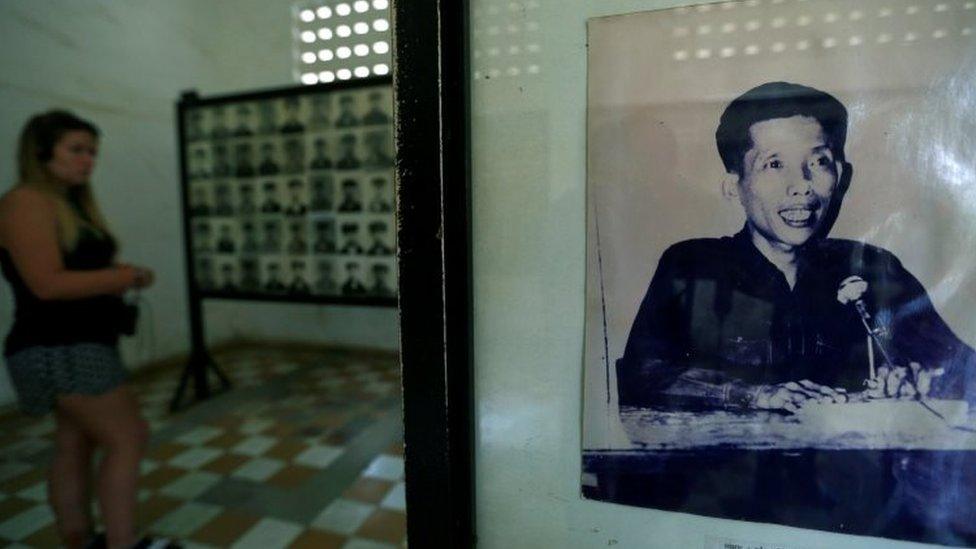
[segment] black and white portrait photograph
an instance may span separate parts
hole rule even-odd
[[[360,225],[355,221],[346,221],[341,223],[340,229],[342,234],[343,240],[339,253],[347,255],[360,255],[364,253],[364,249],[360,239]]]
[[[236,117],[236,121],[233,133],[234,137],[248,137],[254,135],[251,107],[247,104],[239,104],[235,106],[234,110]]]
[[[265,262],[265,275],[262,284],[262,291],[269,293],[282,293],[286,291],[287,287],[283,280],[283,276],[280,262],[276,259]]]
[[[198,258],[195,271],[196,277],[196,282],[199,288],[203,290],[211,290],[216,288],[216,279],[214,275],[214,268],[212,259],[208,257]]]
[[[240,281],[240,290],[246,292],[257,292],[261,290],[260,266],[257,258],[246,258],[241,260],[240,269],[241,274]]]
[[[187,142],[201,140],[207,138],[207,133],[204,127],[204,112],[200,109],[193,109],[187,113],[184,119],[185,125],[185,134]]]
[[[232,171],[229,153],[227,145],[221,142],[214,145],[212,149],[212,164],[211,175],[217,178],[232,176]]]
[[[341,189],[341,200],[337,209],[340,212],[361,212],[363,208],[359,183],[356,179],[350,178],[342,180]]]
[[[260,212],[264,214],[276,214],[281,212],[282,208],[279,196],[277,182],[273,180],[267,180],[262,185],[262,197],[260,207]]]
[[[196,217],[209,216],[212,210],[208,190],[211,185],[197,184],[191,185],[190,208],[190,215]]]
[[[254,183],[250,181],[240,182],[238,189],[238,213],[245,216],[254,214],[257,210],[254,193]]]
[[[257,170],[259,175],[265,176],[278,174],[281,169],[277,159],[275,142],[267,141],[261,144],[260,149],[260,158]]]
[[[389,281],[390,277],[390,267],[385,263],[374,263],[371,268],[372,281],[369,290],[369,294],[379,297],[390,297],[394,295]]]
[[[281,253],[282,230],[280,221],[274,220],[268,220],[263,223],[263,235],[261,249],[263,253],[272,254]]]
[[[320,129],[328,127],[331,123],[331,95],[325,94],[318,94],[310,96],[310,104],[311,112],[308,119],[309,123],[312,128]]]
[[[339,105],[338,114],[335,121],[335,127],[340,128],[348,128],[359,124],[359,119],[356,113],[356,97],[350,93],[339,96],[338,103]]]
[[[362,277],[362,268],[360,263],[356,261],[347,261],[345,264],[345,276],[341,288],[341,292],[343,296],[357,297],[366,296],[368,292]]]
[[[363,166],[370,169],[384,168],[392,166],[392,157],[390,153],[390,133],[386,130],[372,130],[364,133],[364,145]]]
[[[393,247],[387,244],[389,237],[389,229],[388,224],[384,221],[378,220],[369,222],[368,228],[370,239],[370,243],[366,253],[367,255],[378,256],[385,256],[393,254]]]
[[[205,179],[211,176],[210,170],[211,166],[209,161],[207,148],[203,146],[192,148],[189,154],[189,177],[192,179]]]
[[[194,223],[192,235],[194,250],[198,252],[213,252],[212,231],[210,223],[203,221]]]
[[[224,106],[215,106],[210,111],[210,137],[213,139],[222,139],[228,137],[231,133],[227,123],[226,112]]]
[[[231,184],[225,181],[220,181],[213,186],[214,199],[213,214],[219,216],[228,216],[233,215],[234,211]]]
[[[306,271],[306,263],[302,260],[292,260],[290,263],[291,271],[288,285],[287,292],[294,295],[306,295],[311,293],[311,287],[308,281],[308,277]]]
[[[356,153],[358,139],[355,133],[343,133],[339,139],[338,156],[335,167],[340,170],[350,170],[359,169],[362,164]]]
[[[288,254],[295,255],[303,255],[308,253],[308,242],[305,233],[305,224],[304,220],[293,220],[288,223],[289,232],[288,241],[286,248]]]
[[[238,178],[249,178],[255,176],[255,170],[253,162],[253,149],[251,143],[247,141],[241,141],[234,145],[234,176]]]
[[[250,220],[244,220],[241,225],[241,252],[244,254],[255,254],[262,250],[258,240],[256,224]]]
[[[292,96],[282,99],[284,117],[280,131],[285,134],[298,133],[305,131],[304,125],[301,121],[301,98],[297,96]]]
[[[335,222],[331,219],[317,219],[314,224],[314,231],[313,252],[317,254],[331,254],[336,252],[336,245]]]
[[[584,351],[582,495],[588,499],[724,518],[957,546],[976,544],[976,292],[976,274],[970,252],[976,244],[976,170],[974,166],[976,47],[972,34],[976,13],[964,3],[808,0],[803,2],[734,2],[591,19],[588,24],[586,314]]]
[[[320,260],[316,262],[316,272],[314,285],[313,289],[316,294],[327,295],[336,295],[338,292],[338,287],[335,278],[333,262],[329,260]]]
[[[217,252],[221,254],[232,254],[236,253],[237,249],[235,238],[234,229],[230,223],[221,223],[219,226],[219,230],[217,244]]]
[[[277,112],[273,100],[267,100],[257,103],[258,119],[258,134],[265,135],[274,134],[278,132]]]
[[[239,291],[239,287],[237,279],[237,272],[236,265],[232,262],[228,261],[221,264],[220,269],[220,274],[219,291],[224,292],[235,292]]]
[[[391,119],[388,113],[391,106],[389,97],[380,90],[373,90],[368,93],[367,98],[367,109],[363,117],[363,125],[383,125],[391,123]]]
[[[323,170],[330,169],[334,166],[328,152],[328,144],[326,138],[318,135],[313,141],[312,154],[312,158],[309,165],[309,169],[314,170]]]
[[[368,211],[372,213],[391,213],[393,209],[390,197],[391,192],[386,178],[381,176],[375,176],[370,178],[370,185],[372,189],[372,195],[368,204]]]
[[[305,196],[305,184],[303,179],[299,178],[293,178],[288,180],[287,184],[288,190],[288,198],[284,212],[288,216],[296,217],[305,215],[308,209]]]
[[[304,172],[305,168],[305,159],[304,143],[301,139],[295,138],[289,138],[283,142],[284,160],[283,171],[287,174],[299,174]]]
[[[310,178],[311,189],[310,208],[313,211],[323,211],[332,210],[335,192],[334,187],[334,177],[330,174],[313,174]]]

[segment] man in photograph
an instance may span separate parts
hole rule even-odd
[[[261,159],[258,168],[259,175],[277,175],[281,169],[275,159],[275,148],[273,142],[266,142],[261,145],[260,153]]]
[[[373,196],[368,205],[368,210],[373,213],[387,213],[392,211],[392,206],[387,197],[387,180],[383,177],[372,177],[371,184],[373,188]]]
[[[255,176],[255,170],[252,161],[252,148],[250,143],[246,142],[240,142],[235,147],[235,165],[234,176],[240,178],[246,178]]]
[[[339,153],[339,157],[336,163],[336,168],[343,170],[348,170],[359,169],[362,163],[356,155],[356,147],[357,141],[356,134],[343,134],[340,139]]]
[[[312,250],[316,253],[335,253],[336,249],[335,234],[335,223],[331,220],[318,220],[315,224],[315,231],[316,235]]]
[[[330,295],[337,293],[337,284],[333,276],[333,267],[332,262],[325,260],[321,260],[316,264],[317,272],[317,278],[315,284],[315,292],[319,294]]]
[[[346,278],[341,288],[342,296],[360,297],[367,294],[367,288],[360,278],[360,267],[358,263],[354,262],[347,262],[345,266],[346,272]]]
[[[362,204],[358,182],[354,179],[346,179],[341,183],[342,199],[338,207],[338,211],[346,213],[351,212],[358,212],[362,211]]]
[[[296,97],[286,97],[284,103],[285,120],[281,128],[281,133],[286,134],[303,132],[305,128],[299,119],[300,103],[300,98]]]
[[[281,211],[281,205],[278,200],[277,191],[277,184],[273,181],[266,181],[263,186],[264,199],[260,209],[261,213],[269,214],[280,213]]]
[[[358,119],[354,112],[354,98],[350,95],[345,95],[340,97],[339,102],[339,114],[335,123],[336,127],[341,128],[345,128],[355,126],[359,123]]]
[[[971,398],[966,380],[976,366],[973,350],[955,336],[934,308],[924,288],[890,252],[862,242],[827,238],[852,179],[853,167],[845,156],[848,117],[846,108],[833,95],[800,85],[776,81],[753,88],[730,103],[722,115],[714,138],[727,173],[722,185],[723,196],[742,207],[747,218],[743,229],[731,237],[694,239],[674,244],[664,252],[633,323],[623,356],[616,363],[620,406],[696,409],[759,409],[795,412],[811,401],[841,402],[884,397],[917,398],[924,395],[953,399]]]
[[[312,186],[311,209],[314,211],[331,210],[333,206],[334,183],[331,175],[313,175],[311,180]]]
[[[245,104],[239,104],[235,109],[237,121],[237,125],[233,133],[234,137],[245,137],[252,136],[254,132],[253,132],[251,124],[251,111],[249,106]]]
[[[294,260],[291,262],[292,278],[287,291],[292,294],[299,295],[308,295],[311,291],[311,287],[305,279],[305,263],[301,260]]]
[[[363,117],[363,124],[368,125],[376,125],[389,123],[390,119],[383,106],[383,93],[377,90],[370,93],[368,97],[369,106],[367,111]]]

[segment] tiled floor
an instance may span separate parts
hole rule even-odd
[[[405,546],[406,532],[398,369],[395,357],[339,351],[299,351],[253,346],[222,353],[215,357],[235,384],[233,390],[172,416],[166,410],[176,384],[178,371],[156,371],[133,380],[153,432],[148,459],[143,464],[138,510],[143,530],[180,539],[189,547],[279,548],[288,547],[366,549]],[[0,544],[9,547],[52,547],[58,544],[51,513],[45,501],[44,470],[51,456],[52,419],[35,420],[14,414],[0,419]]]

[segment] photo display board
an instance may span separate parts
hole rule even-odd
[[[300,301],[394,306],[396,302],[396,259],[392,127],[392,91],[389,77],[326,85],[299,87],[210,98],[185,95],[179,106],[185,216],[192,291],[198,296],[278,301]]]

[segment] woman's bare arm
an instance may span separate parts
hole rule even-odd
[[[76,299],[101,295],[121,294],[135,283],[137,276],[136,270],[130,267],[116,267],[86,271],[65,269],[59,248],[55,207],[51,199],[40,192],[29,188],[15,188],[0,200],[0,243],[8,252],[18,273],[33,294],[42,300],[59,300]]]

